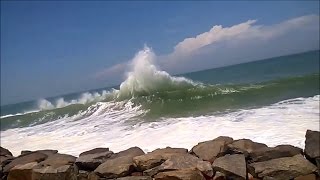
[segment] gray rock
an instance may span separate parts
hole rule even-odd
[[[263,148],[268,147],[267,145],[260,143],[255,142],[249,139],[239,139],[241,140],[236,140],[234,141],[230,144],[228,144],[228,151],[232,152],[233,153],[240,153],[245,154],[246,158],[248,155],[248,154],[255,150],[257,150]]]
[[[158,173],[154,178],[156,180],[205,180],[205,178],[201,173],[201,172],[197,170],[187,169],[182,169],[184,170],[179,170],[163,172]]]
[[[147,170],[160,165],[161,164],[166,160],[172,156],[172,155],[184,153],[185,154],[187,153],[187,149],[179,148],[174,148],[166,147],[168,148],[161,149],[157,149],[151,152],[144,155],[134,157],[133,160],[135,165],[138,170],[143,171]]]
[[[92,171],[97,168],[97,167],[108,159],[114,153],[110,151],[104,151],[106,152],[102,152],[93,154],[87,154],[83,155],[76,159],[75,163],[79,168],[79,169],[83,170]]]
[[[298,154],[302,154],[302,149],[289,145],[278,145],[280,146],[273,147],[269,147],[261,148],[257,150],[255,150],[250,153],[249,154],[249,162],[258,162],[265,161],[278,158],[285,157],[291,157]]]
[[[79,156],[88,155],[89,154],[93,154],[107,152],[109,151],[109,148],[95,148],[81,153],[80,154]]]
[[[316,175],[314,174],[307,174],[309,175],[305,175],[294,178],[294,180],[316,180]]]
[[[3,171],[5,173],[9,172],[9,170],[15,166],[19,165],[23,165],[32,162],[40,162],[46,159],[48,156],[45,154],[37,152],[35,152],[22,156],[23,157],[18,157],[12,160],[11,162],[4,166]]]
[[[237,179],[241,180],[246,179],[247,172],[246,171],[246,165],[245,156],[242,154],[236,154],[232,155],[226,155],[222,157],[216,158],[212,165],[214,171],[218,171],[224,173],[228,177],[232,177],[232,179]]]
[[[305,156],[313,162],[315,163],[315,158],[320,158],[320,132],[316,131],[307,130],[305,137],[306,137],[305,144],[305,150],[304,152]]]
[[[195,155],[204,160],[207,161],[213,162],[216,158],[224,155],[227,150],[227,145],[231,143],[233,140],[232,138],[223,136],[221,136],[217,138],[209,141],[202,142],[195,146],[191,149],[191,153],[195,154]]]
[[[292,157],[286,157],[260,162],[249,164],[249,173],[253,175],[255,177],[264,178],[266,177],[276,179],[288,180],[302,175],[306,175],[312,173],[316,171],[316,167],[302,156],[303,155],[299,154]]]

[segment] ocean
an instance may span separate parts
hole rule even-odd
[[[20,103],[1,106],[1,146],[9,149],[15,155],[19,155],[22,150],[57,149],[61,153],[71,154],[77,156],[83,151],[98,147],[108,147],[115,152],[135,146],[142,148],[146,152],[165,146],[191,148],[199,142],[213,139],[219,136],[229,136],[236,139],[247,138],[273,146],[281,144],[289,144],[300,147],[304,147],[304,136],[307,129],[319,131],[319,50],[302,53],[207,70],[176,75],[172,75],[159,69],[155,64],[155,55],[148,47],[137,53],[131,64],[131,69],[127,74],[127,78],[119,86],[111,87],[41,99]]]

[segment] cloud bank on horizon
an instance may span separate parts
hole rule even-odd
[[[215,25],[208,31],[183,40],[176,45],[171,53],[157,56],[157,64],[164,70],[174,74],[189,72],[241,63],[278,56],[319,49],[319,15],[308,15],[291,19],[272,25],[265,25],[257,24],[258,20],[249,20],[245,22],[228,27],[224,27],[221,25]],[[120,63],[96,73],[94,77],[99,79],[110,78],[114,79],[114,83],[119,83],[123,80],[125,72],[130,61],[124,63]]]

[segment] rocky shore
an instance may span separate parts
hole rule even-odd
[[[157,149],[148,153],[143,152],[139,147],[133,147],[123,151],[115,153],[107,148],[96,148],[82,153],[77,157],[65,154],[61,154],[56,150],[22,151],[18,157],[14,157],[10,151],[0,146],[0,157],[1,167],[0,175],[1,179],[14,180],[102,180],[106,179],[129,180],[220,180],[228,179],[239,180],[247,179],[252,180],[256,179],[271,180],[285,180],[289,179],[300,180],[311,180],[320,179],[320,132],[308,130],[306,134],[305,146],[304,150],[290,145],[281,145],[274,147],[268,147],[267,145],[246,139],[235,140],[229,137],[221,136],[212,140],[198,143],[189,151],[183,148],[177,148],[169,147],[161,149]]]

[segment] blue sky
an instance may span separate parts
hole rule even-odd
[[[294,33],[307,34],[307,38],[301,45],[280,50],[258,51],[259,53],[251,56],[245,55],[238,60],[228,61],[228,56],[224,57],[223,51],[218,55],[226,61],[206,64],[210,61],[203,61],[203,65],[194,69],[190,59],[190,67],[180,68],[175,68],[173,63],[165,63],[177,59],[175,55],[177,45],[189,37],[194,37],[208,31],[215,25],[221,25],[225,27],[230,27],[253,20],[267,28],[262,29],[261,33],[277,28],[276,24],[299,17],[312,15],[319,16],[319,1],[265,1],[261,2],[255,1],[198,2],[194,1],[184,2],[143,2],[71,1],[47,1],[42,2],[14,1],[1,1],[1,104],[5,104],[86,90],[118,84],[123,79],[122,68],[112,68],[124,65],[146,44],[152,48],[161,60],[160,65],[171,73],[178,73],[239,63],[249,60],[243,57],[254,59],[312,49],[316,49],[319,45],[319,40],[314,38],[312,33],[306,33],[310,28],[299,30],[288,34],[297,37]],[[307,17],[307,27],[318,17]],[[211,53],[204,53],[201,58],[206,59],[215,55]],[[248,23],[249,29],[259,28]],[[183,54],[183,57],[195,57],[188,54]],[[201,51],[211,51],[201,46]],[[292,38],[283,36],[284,41]],[[270,39],[270,43],[278,43]],[[288,40],[287,44],[294,44]],[[210,43],[217,42],[213,39]]]

